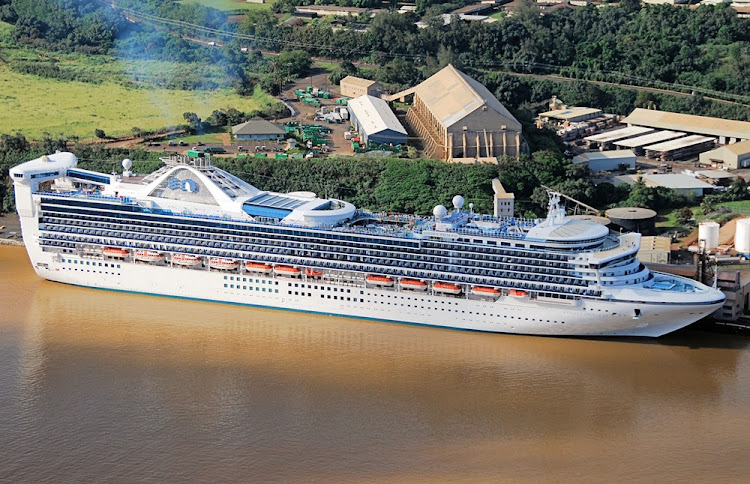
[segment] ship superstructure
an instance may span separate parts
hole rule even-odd
[[[11,168],[27,251],[38,275],[51,280],[85,286],[392,321],[486,331],[546,335],[612,335],[659,336],[692,323],[722,306],[723,293],[688,279],[650,271],[636,259],[640,234],[611,235],[604,225],[567,218],[556,194],[552,194],[546,219],[496,218],[463,210],[463,198],[455,196],[453,211],[437,206],[432,217],[376,213],[360,210],[343,200],[321,199],[311,192],[276,193],[263,191],[212,165],[208,159],[176,155],[163,159],[164,167],[144,177],[130,176],[128,159],[122,177],[80,169],[72,153],[54,153]]]

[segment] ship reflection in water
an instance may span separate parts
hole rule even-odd
[[[22,248],[0,248],[0,304],[4,309],[0,333],[0,480],[20,482],[60,479],[75,481],[113,480],[286,481],[535,480],[693,480],[697,475],[723,481],[750,477],[747,445],[750,432],[750,351],[745,338],[686,331],[656,340],[589,340],[530,337],[454,331],[93,290],[44,281],[34,276]]]

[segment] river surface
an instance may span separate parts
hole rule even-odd
[[[34,274],[22,247],[0,247],[0,482],[413,482],[417,481],[570,482],[750,482],[750,338],[686,330],[657,340],[579,340],[476,333],[349,319],[89,289],[44,281]]]

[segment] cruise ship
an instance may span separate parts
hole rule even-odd
[[[491,332],[561,336],[660,336],[688,325],[720,308],[725,298],[719,290],[685,278],[649,271],[636,257],[640,241],[639,233],[612,234],[602,224],[567,218],[558,194],[551,192],[548,214],[544,219],[497,218],[464,209],[463,197],[455,196],[452,210],[438,204],[430,217],[369,212],[338,199],[323,199],[310,192],[275,193],[264,191],[212,165],[209,158],[174,155],[162,159],[164,166],[144,177],[130,174],[131,161],[123,160],[123,174],[105,174],[79,168],[73,153],[60,152],[22,163],[10,170],[24,239],[33,268],[39,276],[54,281],[88,287],[335,315],[356,318]]]

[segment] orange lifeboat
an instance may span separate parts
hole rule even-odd
[[[520,290],[513,289],[509,290],[509,296],[516,297],[527,297],[528,293],[526,291]]]
[[[209,267],[214,269],[223,270],[233,270],[237,268],[239,264],[235,260],[231,259],[221,258],[209,258]]]
[[[461,287],[455,284],[446,283],[442,282],[437,282],[433,284],[433,290],[436,292],[451,294],[460,294],[462,291]]]
[[[366,282],[374,285],[392,287],[395,281],[390,277],[377,275],[367,275],[366,278]]]
[[[173,264],[191,267],[196,266],[201,264],[201,259],[195,255],[185,254],[174,254],[171,259]]]
[[[106,256],[116,258],[125,258],[129,253],[129,251],[125,249],[119,248],[109,247],[103,248],[103,254]]]
[[[479,296],[490,297],[495,297],[500,295],[501,291],[497,288],[482,286],[476,286],[472,289],[472,293]]]
[[[402,288],[412,290],[423,291],[427,289],[427,284],[422,281],[414,279],[401,279],[399,282]]]
[[[323,274],[323,272],[315,269],[307,268],[305,271],[306,276],[309,277],[321,277]]]
[[[150,263],[157,262],[163,259],[165,257],[159,252],[150,250],[140,249],[134,252],[134,258],[137,260]]]
[[[272,268],[269,264],[254,262],[246,262],[245,267],[248,271],[267,274],[272,272]]]
[[[301,270],[295,267],[282,265],[276,265],[273,269],[275,274],[283,276],[293,277],[297,277],[301,275]]]

